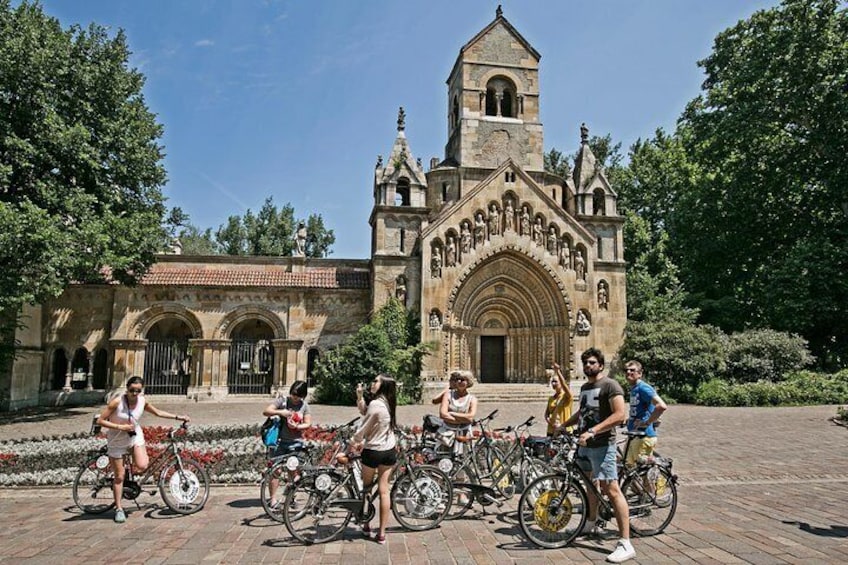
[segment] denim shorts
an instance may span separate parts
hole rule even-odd
[[[592,478],[604,481],[615,481],[618,479],[617,470],[617,458],[616,445],[613,443],[606,446],[593,448],[587,447],[579,447],[575,460],[584,471],[592,473]]]
[[[270,448],[268,454],[269,458],[277,458],[299,451],[304,445],[301,440],[290,440],[292,441],[281,440],[274,448]]]

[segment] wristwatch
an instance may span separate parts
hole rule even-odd
[[[595,430],[591,428],[587,430],[587,433],[591,434],[594,437],[596,434]]]

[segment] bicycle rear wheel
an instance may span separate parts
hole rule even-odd
[[[405,473],[398,477],[391,490],[391,505],[394,516],[403,527],[415,531],[427,530],[438,526],[447,515],[450,510],[453,495],[450,479],[447,475],[436,467],[428,466],[414,466]]]
[[[101,454],[89,459],[81,466],[74,480],[72,490],[74,503],[84,512],[90,514],[101,514],[114,507],[114,497],[113,490],[114,476],[108,456]]]
[[[353,488],[348,484],[339,484],[344,478],[334,473],[328,472],[311,475],[291,484],[287,490],[283,511],[284,523],[292,536],[303,543],[309,544],[329,542],[335,539],[341,534],[353,517],[353,513],[347,506],[333,505],[335,501],[354,498]]]
[[[278,461],[266,470],[262,477],[260,485],[260,497],[261,503],[268,517],[280,523],[284,523],[283,512],[283,501],[286,495],[286,491],[291,480],[290,476],[295,473],[289,471],[289,457],[295,457],[299,460],[296,469],[302,468],[306,462],[305,458],[297,454],[293,454]],[[271,490],[272,482],[276,482],[276,488],[274,494],[274,501],[272,501]],[[276,505],[271,503],[276,501]]]
[[[661,533],[670,523],[676,511],[677,503],[676,478],[666,467],[659,465],[651,465],[625,481],[622,490],[629,506],[630,527],[633,532],[640,536],[651,536]]]
[[[185,458],[180,458],[174,460],[163,469],[159,479],[159,487],[160,493],[167,506],[173,511],[185,515],[195,513],[203,508],[208,499],[210,491],[210,480],[207,472],[202,465],[191,459]]]
[[[537,478],[541,476],[553,473],[554,471],[553,467],[543,460],[533,457],[528,457],[523,459],[520,465],[520,474],[521,488],[524,489],[533,481]]]
[[[552,474],[540,477],[529,484],[520,498],[518,509],[520,526],[524,534],[532,543],[544,548],[562,548],[571,543],[578,535],[586,520],[587,500],[583,487],[568,474]]]

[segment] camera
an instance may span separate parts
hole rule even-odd
[[[136,434],[135,428],[133,428],[133,430],[127,432],[130,437],[134,437]]]

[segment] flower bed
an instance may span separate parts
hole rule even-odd
[[[94,436],[76,433],[66,435],[0,442],[0,486],[71,485],[82,462],[107,444],[104,435]],[[259,482],[267,464],[267,451],[259,436],[259,424],[249,425],[193,426],[177,440],[183,456],[196,460],[206,468],[213,482],[247,484]],[[313,451],[320,459],[331,446],[338,433],[324,427],[315,427],[304,431],[304,442],[317,446]],[[151,459],[167,448],[169,427],[152,426],[144,428],[147,449]]]

